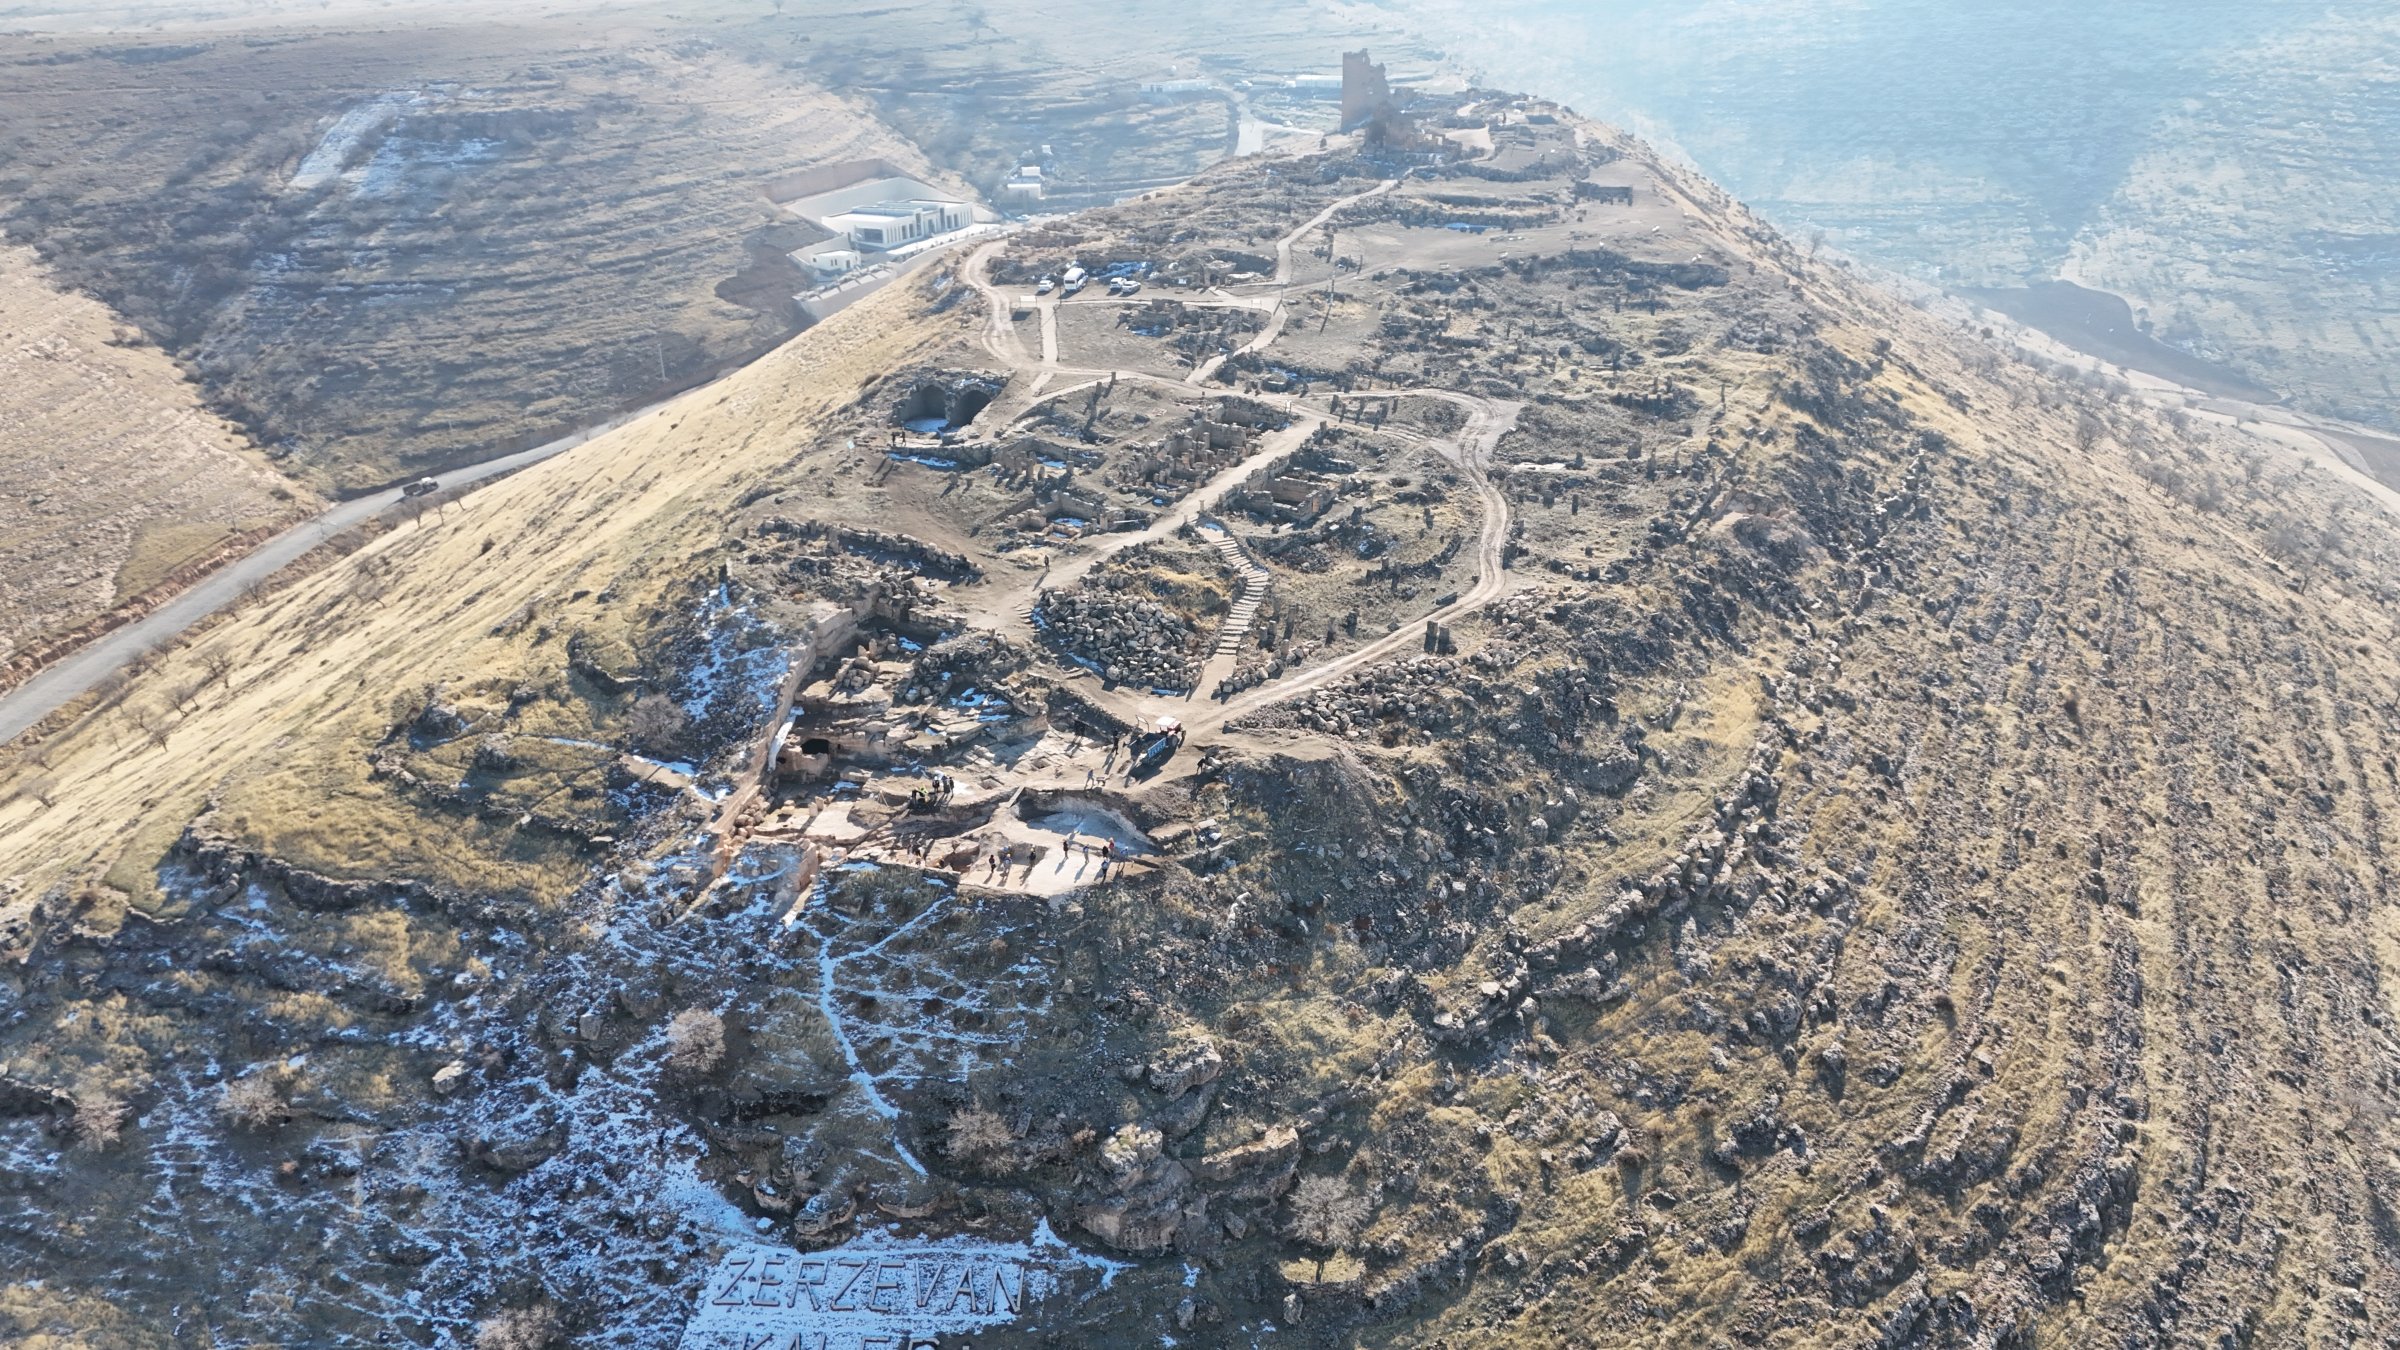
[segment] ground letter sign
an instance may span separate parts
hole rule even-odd
[[[1025,1244],[1000,1244],[963,1238],[914,1243],[879,1233],[827,1251],[807,1252],[760,1244],[741,1244],[726,1252],[712,1271],[681,1342],[682,1350],[929,1350],[983,1328],[1014,1321],[1042,1301],[1107,1283],[1118,1266],[1067,1248],[1044,1224]]]

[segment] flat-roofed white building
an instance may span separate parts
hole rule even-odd
[[[856,207],[822,219],[823,227],[845,235],[854,247],[863,252],[884,252],[966,227],[972,216],[965,203],[936,199],[888,200]]]
[[[1045,197],[1046,183],[1042,167],[1034,164],[1021,165],[1000,188],[1003,202],[1020,205],[1040,202]]]
[[[1215,88],[1210,80],[1190,78],[1171,78],[1143,82],[1139,88],[1144,97],[1156,101],[1168,101],[1205,94]]]
[[[861,254],[854,249],[832,248],[809,253],[797,253],[792,255],[821,276],[833,276],[845,274],[859,267],[863,261]]]

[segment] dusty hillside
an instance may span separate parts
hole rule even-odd
[[[171,360],[89,298],[60,290],[27,249],[0,246],[0,598],[0,685],[94,622],[167,591],[198,569],[303,512],[310,499],[268,468],[244,436],[211,413]]]
[[[791,31],[701,29],[649,15],[640,18],[498,21],[482,16],[387,29],[325,29],[167,39],[21,34],[0,41],[0,67],[11,93],[0,119],[0,178],[12,199],[0,225],[175,355],[209,397],[297,478],[341,489],[381,484],[522,447],[655,397],[778,343],[800,325],[790,298],[807,280],[783,252],[819,237],[767,200],[766,183],[795,169],[872,156],[922,163],[868,111],[786,67],[805,46]]]
[[[872,157],[990,192],[1023,162],[1045,165],[1057,204],[1068,209],[1177,181],[1234,151],[1242,136],[1234,82],[1249,74],[1327,64],[1302,15],[1226,26],[1219,11],[1151,4],[1134,24],[1116,7],[912,5],[786,11],[760,3],[605,6],[585,14],[430,3],[392,9],[234,4],[189,14],[166,35],[20,31],[1,39],[0,227],[173,353],[211,400],[295,477],[329,490],[381,485],[535,443],[687,385],[775,345],[803,322],[791,297],[812,282],[785,254],[820,236],[767,200],[767,185],[797,170]],[[1139,84],[1194,66],[1213,87],[1175,99],[1143,99]],[[1067,37],[1118,26],[1106,45]]]
[[[132,1345],[200,1306],[218,1338],[302,1342],[382,1330],[415,1344],[553,1330],[594,1345],[735,1344],[818,1315],[851,1332],[930,1307],[977,1344],[1472,1344],[2318,1344],[2383,1339],[2400,1311],[2394,1264],[2393,818],[2400,801],[2394,518],[2337,471],[2022,362],[1969,327],[1816,265],[1712,190],[1549,108],[1467,95],[1448,130],[1485,153],[1433,169],[1359,151],[1232,165],[1175,194],[1021,232],[844,315],[717,388],[431,516],[228,622],[4,771],[0,874],[14,878],[0,1235],[20,1271],[0,1317]],[[1025,282],[1067,260],[1153,264],[1138,295],[1030,296]],[[1179,740],[1126,740],[1169,712]]]

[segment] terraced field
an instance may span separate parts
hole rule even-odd
[[[740,47],[650,15],[593,49],[575,23],[478,17],[389,29],[143,38],[19,35],[1,39],[0,178],[12,188],[0,227],[35,246],[63,283],[90,292],[178,359],[212,405],[270,453],[283,473],[325,491],[381,485],[537,443],[756,356],[802,326],[791,297],[808,283],[783,252],[818,236],[767,201],[765,184],[797,168],[873,156],[922,167],[914,151],[863,107],[785,67],[804,46],[790,30],[748,31]]]

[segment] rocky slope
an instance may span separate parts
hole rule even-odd
[[[1295,252],[1314,393],[1272,407],[1327,419],[1326,389],[1437,388],[1478,410],[1427,433],[1500,536],[1439,653],[1326,627],[1351,659],[1184,714],[1202,746],[1100,800],[1155,841],[1144,867],[1042,899],[940,862],[813,867],[766,828],[728,860],[750,748],[793,664],[847,692],[982,689],[1094,725],[1147,706],[1007,637],[1041,580],[984,525],[1020,509],[995,480],[877,456],[914,371],[1017,359],[964,270],[942,270],[844,315],[714,390],[511,480],[226,623],[149,677],[166,689],[222,650],[280,654],[160,715],[158,753],[122,753],[139,724],[103,708],[6,770],[0,873],[12,878],[1,1236],[18,1271],[0,1325],[121,1345],[161,1341],[198,1315],[220,1339],[452,1342],[555,1327],[581,1345],[719,1344],[738,1306],[797,1308],[835,1273],[939,1310],[977,1344],[1385,1344],[2366,1344],[2395,1325],[2395,813],[2400,811],[2399,522],[2356,482],[1987,347],[1964,316],[1910,305],[1794,248],[1719,193],[1606,132],[1518,125],[1559,152],[1510,178],[1400,167],[1350,153],[1227,167],[1188,190],[1071,223],[1091,249],[1199,232],[1257,250],[1327,211],[1369,270]],[[1044,738],[978,764],[1013,804],[1081,787]],[[673,733],[697,763],[697,794],[612,768],[612,743]],[[832,597],[890,596],[876,660],[832,647]],[[808,521],[874,521],[915,545],[807,553]],[[1073,350],[1011,378],[1001,415],[1074,391]],[[1508,217],[1509,240],[1405,224],[1437,202]],[[1570,172],[1634,188],[1632,215],[1582,214]],[[1049,1292],[1006,1316],[1005,1262],[1049,1263]],[[646,688],[684,712],[636,723]]]

